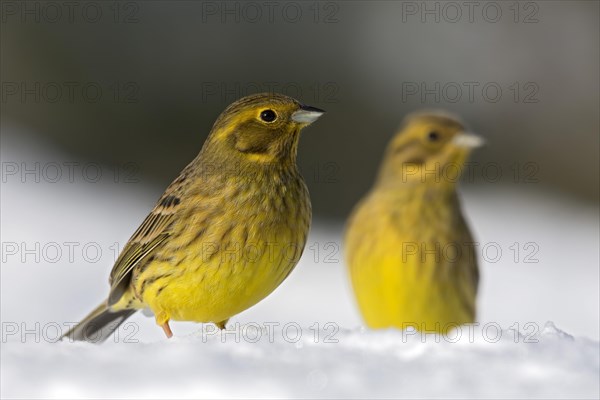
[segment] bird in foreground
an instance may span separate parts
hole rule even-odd
[[[476,298],[479,275],[472,236],[462,214],[456,188],[458,178],[472,149],[482,144],[482,140],[476,135],[466,132],[464,125],[454,116],[438,113],[419,113],[408,116],[397,134],[388,145],[376,182],[371,190],[356,206],[348,222],[345,235],[345,253],[352,285],[359,308],[367,325],[372,328],[412,328],[426,332],[445,332],[462,324],[474,322],[476,311]]]
[[[271,293],[290,274],[303,252],[311,220],[311,205],[308,191],[296,164],[297,147],[301,130],[319,118],[325,112],[280,94],[266,93],[245,97],[231,104],[217,119],[199,154],[168,187],[154,208],[129,240],[118,257],[110,275],[110,292],[107,298],[80,323],[64,335],[72,340],[103,341],[112,334],[124,320],[140,309],[150,308],[167,337],[172,337],[169,320],[204,322],[213,322],[222,330],[229,318],[254,305]]]

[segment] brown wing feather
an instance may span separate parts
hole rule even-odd
[[[109,281],[111,288],[108,300],[109,306],[117,303],[129,286],[133,269],[152,254],[171,234],[171,226],[176,214],[180,208],[180,195],[183,191],[183,187],[186,180],[184,174],[177,178],[167,189],[152,211],[131,237],[116,261],[111,272]]]

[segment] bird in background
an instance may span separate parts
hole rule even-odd
[[[123,248],[110,274],[110,291],[107,299],[64,336],[72,340],[103,341],[111,335],[122,322],[138,310],[149,308],[168,337],[172,337],[169,320],[212,322],[223,330],[228,319],[256,304],[270,294],[292,271],[303,252],[311,220],[311,205],[308,190],[296,164],[297,149],[301,130],[324,114],[323,110],[301,104],[294,99],[280,94],[265,93],[245,97],[231,104],[217,119],[199,154],[168,187],[153,209]]]
[[[458,118],[442,112],[422,112],[410,115],[405,119],[399,131],[388,145],[374,186],[355,207],[347,223],[345,235],[345,255],[355,297],[366,325],[372,328],[412,328],[425,332],[446,332],[459,325],[474,322],[476,314],[476,300],[479,276],[472,235],[464,219],[456,189],[457,181],[473,148],[484,143],[479,136],[467,132],[465,126]]]

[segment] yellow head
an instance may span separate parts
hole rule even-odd
[[[303,105],[294,99],[280,94],[270,93],[263,93],[245,97],[229,105],[216,121],[203,149],[203,153],[217,153],[220,158],[232,158],[239,162],[248,161],[254,163],[295,162],[300,130],[313,122],[323,115],[324,111],[314,107]]]
[[[379,180],[380,184],[394,184],[403,183],[414,184],[423,183],[434,184],[455,183],[464,168],[464,164],[467,159],[472,148],[480,146],[484,142],[481,138],[471,133],[466,132],[464,125],[458,118],[442,112],[423,112],[409,115],[405,119],[399,131],[388,146],[380,172]]]

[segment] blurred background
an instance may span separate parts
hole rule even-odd
[[[485,137],[489,145],[473,153],[471,171],[462,184],[465,211],[481,243],[498,242],[504,251],[500,265],[483,261],[482,316],[508,322],[520,318],[558,319],[577,332],[598,338],[599,69],[599,4],[594,1],[480,2],[301,1],[276,3],[203,1],[43,2],[3,1],[1,34],[2,224],[3,255],[2,308],[4,318],[36,319],[41,307],[53,307],[53,318],[78,318],[104,295],[114,242],[124,243],[171,180],[196,155],[218,114],[235,99],[254,92],[275,91],[328,111],[327,115],[303,133],[298,161],[310,189],[321,256],[303,262],[319,265],[303,284],[322,286],[324,300],[343,303],[346,323],[351,326],[360,324],[344,279],[340,237],[345,217],[371,185],[385,146],[407,113],[424,108],[444,109],[460,115],[474,131]],[[66,262],[67,241],[102,243],[103,257],[98,261]],[[46,253],[34,262],[46,265],[34,274],[27,248],[58,242],[64,256],[50,264]],[[64,283],[64,290],[52,293],[52,304],[34,306],[36,284],[43,293],[45,279]],[[334,267],[321,262],[328,242],[336,243],[339,262]],[[304,295],[305,285],[286,292],[293,300]],[[335,268],[339,274],[324,282],[322,274]],[[28,314],[14,305],[32,303]],[[536,263],[522,263],[532,253]]]
[[[83,2],[70,6],[30,2],[5,2],[2,6],[2,126],[14,125],[68,152],[68,157],[116,166],[131,163],[144,184],[164,188],[197,153],[218,114],[233,100],[252,92],[280,91],[330,113],[304,135],[298,159],[311,191],[316,217],[343,219],[360,196],[369,188],[385,145],[406,113],[423,108],[441,108],[460,114],[472,129],[488,139],[489,146],[473,155],[473,162],[482,164],[496,163],[503,171],[498,181],[513,186],[516,172],[534,175],[536,187],[550,189],[597,205],[599,196],[598,150],[599,146],[598,3],[593,1],[478,2],[468,7],[458,2],[285,2],[267,7],[261,3],[196,1]]]

